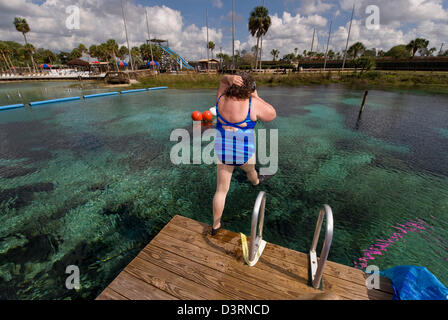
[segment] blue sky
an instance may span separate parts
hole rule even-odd
[[[25,17],[30,25],[31,31],[26,37],[37,47],[44,47],[56,50],[70,50],[81,42],[87,46],[113,38],[121,45],[125,45],[125,36],[121,16],[120,0],[0,0],[0,40],[24,41],[22,35],[15,31],[12,22],[15,16]],[[231,0],[127,0],[126,10],[131,46],[138,46],[146,40],[146,24],[143,11],[149,10],[151,35],[169,40],[172,48],[187,59],[206,58],[206,48],[205,9],[209,11],[210,40],[215,42],[217,52],[221,46],[224,52],[231,53]],[[388,50],[394,45],[407,43],[418,36],[430,40],[430,46],[439,49],[443,42],[448,50],[448,0],[356,0],[356,9],[350,43],[361,41],[369,48]],[[334,19],[332,39],[329,48],[340,52],[345,46],[353,0],[265,0],[273,24],[263,42],[265,60],[271,58],[269,53],[273,49],[280,49],[280,57],[298,48],[299,52],[310,49],[314,27],[317,34],[316,46],[323,52],[326,43],[330,20]],[[255,39],[250,36],[246,26],[251,10],[256,6],[262,4],[263,0],[235,0],[236,18],[236,49],[249,50],[255,43]],[[370,5],[376,5],[380,10],[380,29],[371,31],[366,26],[366,8]],[[67,30],[66,25],[66,8],[73,5],[80,8],[80,28],[76,30]]]
[[[218,1],[210,0],[190,0],[186,1],[174,0],[141,0],[135,2],[148,6],[152,6],[156,5],[160,6],[164,5],[182,12],[186,24],[195,24],[199,26],[206,25],[206,8],[208,9],[209,21],[209,28],[223,29],[223,40],[231,41],[231,20],[232,0],[222,0]],[[298,0],[281,0],[277,1],[273,0],[235,0],[235,15],[236,39],[243,41],[247,40],[248,33],[247,22],[253,8],[264,3],[268,9],[270,14],[276,14],[280,15],[285,11],[292,13],[298,13],[304,1]],[[346,11],[342,10],[336,6],[334,10],[323,15],[329,20],[333,18],[335,26],[344,25],[350,18],[351,14],[351,10]],[[340,13],[339,17],[334,17],[334,13],[339,9]]]

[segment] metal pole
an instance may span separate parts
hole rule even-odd
[[[130,48],[128,36],[126,22],[124,10],[123,5],[123,1],[121,0],[121,2],[122,14],[125,28],[126,42],[127,40],[128,51],[130,59],[131,65],[131,70],[134,70],[133,63],[133,61],[131,53],[131,48]]]
[[[326,70],[327,58],[329,46],[331,34],[332,29],[332,25],[333,21],[331,21],[330,26],[328,39],[327,44],[325,55],[324,70],[324,71]]]
[[[151,61],[154,61],[152,48],[151,41],[150,33],[149,28],[148,17],[147,13],[147,9],[145,9],[146,19],[147,28],[149,44],[150,45],[151,57]]]
[[[262,69],[262,56],[263,40],[263,34],[261,37],[260,55],[260,60],[259,67],[261,71]],[[263,0],[262,6],[264,7],[265,5],[265,0]]]
[[[353,4],[353,8],[351,18],[348,34],[344,56],[342,68],[342,70],[344,70],[347,57],[347,53],[349,41],[351,30],[352,24],[354,13],[355,8],[355,4]]]
[[[207,37],[207,47],[206,45],[207,51],[207,71],[209,71],[209,40],[208,23],[208,10],[206,7],[206,21]]]
[[[314,46],[315,32],[315,27],[313,30],[313,36],[311,48],[311,52],[313,52]]]
[[[235,70],[235,34],[234,15],[234,0],[232,0],[232,70]]]

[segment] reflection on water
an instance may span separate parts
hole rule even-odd
[[[211,202],[216,185],[215,167],[206,165],[172,165],[169,159],[171,131],[176,128],[191,128],[190,114],[194,110],[205,110],[214,104],[215,92],[211,90],[168,90],[62,103],[0,112],[0,298],[94,298],[174,215],[179,214],[211,224]],[[383,269],[403,264],[424,265],[447,285],[448,251],[446,214],[448,210],[448,108],[448,97],[377,91],[370,91],[361,121],[356,125],[363,92],[336,86],[317,86],[297,88],[262,88],[259,93],[278,108],[278,118],[273,122],[256,128],[279,128],[279,169],[276,175],[264,183],[263,189],[268,193],[265,229],[266,240],[304,252],[309,250],[319,208],[324,203],[330,204],[334,211],[335,233],[330,259],[347,265],[365,267],[360,263],[375,264]],[[223,218],[228,229],[249,233],[250,215],[258,191],[246,181],[242,172],[237,170],[232,181]],[[0,88],[0,105],[100,92],[94,89],[72,87],[70,92],[62,83],[28,84],[4,84]],[[67,265],[80,266],[82,287],[77,293],[64,289]],[[23,98],[12,98],[19,90]]]

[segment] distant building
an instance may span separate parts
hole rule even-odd
[[[220,61],[216,59],[202,59],[202,60],[190,62],[190,65],[194,66],[198,71],[202,72],[206,72],[207,70],[214,72],[218,71],[220,68]],[[208,68],[207,67],[208,64]]]

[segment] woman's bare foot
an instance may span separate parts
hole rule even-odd
[[[213,229],[219,229],[221,226],[221,221],[217,221],[219,222],[213,225]]]
[[[220,220],[219,223],[213,226],[211,231],[211,235],[214,236],[217,234],[222,227],[222,224]]]
[[[255,186],[259,185],[260,181],[259,179],[258,172],[254,169],[253,171],[247,172],[247,176],[248,180],[252,183],[253,186]]]

